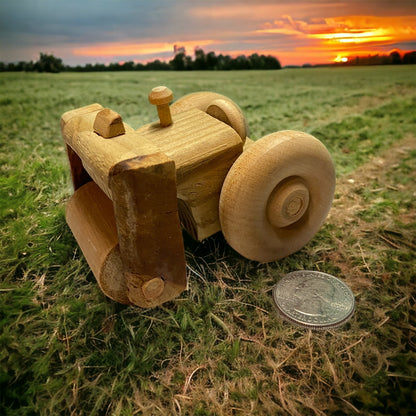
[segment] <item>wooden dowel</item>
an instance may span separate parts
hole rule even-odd
[[[172,91],[168,88],[164,86],[160,86],[152,89],[149,95],[149,102],[154,105],[156,105],[161,126],[166,127],[172,124],[172,118],[169,106],[169,104],[173,99],[173,95]]]

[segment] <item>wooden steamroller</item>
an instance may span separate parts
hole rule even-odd
[[[238,252],[249,259],[261,262],[270,262],[286,256],[302,248],[316,233],[324,221],[331,205],[335,186],[335,174],[331,157],[322,143],[310,135],[296,131],[282,131],[268,135],[254,142],[247,138],[247,126],[243,113],[233,101],[219,94],[207,92],[194,93],[184,97],[169,107],[174,95],[167,87],[156,87],[149,93],[149,101],[157,107],[159,121],[134,130],[122,121],[119,114],[95,104],[64,113],[61,120],[61,128],[67,149],[75,192],[68,202],[66,213],[67,221],[103,292],[117,302],[151,308],[178,296],[186,287],[186,267],[182,231],[182,227],[195,239],[202,240],[221,230],[229,244]]]

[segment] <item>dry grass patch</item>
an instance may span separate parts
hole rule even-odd
[[[415,211],[415,69],[403,66],[396,68],[318,69],[231,73],[183,73],[29,74],[3,74],[0,80],[3,90],[0,165],[0,272],[0,413],[9,415],[220,415],[370,415],[413,414],[416,404]],[[64,203],[70,192],[69,173],[59,129],[59,117],[63,112],[95,101],[112,108],[136,128],[156,117],[147,103],[147,92],[158,83],[172,86],[177,97],[196,90],[213,90],[231,97],[244,108],[252,130],[257,137],[282,129],[308,129],[327,145],[341,175],[331,215],[316,237],[299,252],[274,264],[260,264],[243,259],[230,249],[219,234],[200,244],[186,240],[190,287],[179,298],[151,311],[111,303],[100,291],[64,220]],[[320,332],[301,329],[280,320],[274,309],[271,290],[281,276],[297,269],[321,270],[344,279],[354,291],[357,307],[354,317],[341,328]]]

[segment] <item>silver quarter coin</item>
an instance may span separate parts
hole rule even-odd
[[[300,326],[313,329],[324,329],[333,328],[341,325],[351,318],[355,309],[355,301],[354,296],[350,288],[341,280],[331,275],[322,272],[306,271],[295,271],[284,276],[273,288],[273,299],[281,316],[285,319]]]

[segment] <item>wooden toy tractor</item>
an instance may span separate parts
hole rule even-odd
[[[149,101],[157,107],[160,120],[135,130],[125,123],[117,113],[96,104],[66,112],[61,119],[62,134],[66,143],[74,188],[74,193],[67,204],[66,219],[103,292],[117,302],[145,307],[153,307],[176,297],[186,288],[186,266],[182,232],[183,227],[194,239],[202,240],[222,230],[226,240],[237,252],[249,259],[261,262],[275,261],[300,249],[313,237],[324,221],[331,205],[335,186],[335,174],[331,157],[322,143],[311,135],[296,131],[282,131],[268,135],[254,142],[248,138],[246,121],[240,108],[225,96],[208,92],[193,93],[168,106],[174,97],[167,87],[155,87],[149,95]]]

